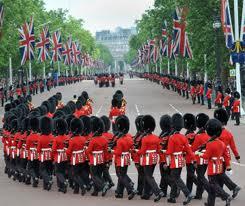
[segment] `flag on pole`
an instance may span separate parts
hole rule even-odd
[[[34,28],[33,17],[31,17],[29,25],[28,22],[25,22],[22,27],[18,29],[20,35],[19,46],[20,51],[21,55],[21,65],[24,65],[26,61],[35,59],[34,58],[34,51],[35,43]]]
[[[80,57],[81,53],[79,49],[79,45],[78,42],[72,42],[72,47],[73,59],[73,63],[76,65],[80,64],[81,60],[80,62]]]
[[[38,60],[42,62],[46,61],[49,57],[50,40],[50,36],[48,26],[44,26],[40,34],[39,41],[36,45],[36,47],[38,50]]]
[[[4,12],[4,7],[2,2],[0,2],[0,30],[3,26]]]
[[[160,54],[163,56],[168,56],[168,43],[167,28],[167,23],[165,20],[163,25],[162,32],[162,37],[160,41]]]
[[[72,40],[70,36],[67,41],[64,45],[64,49],[62,53],[62,54],[64,58],[64,64],[67,65],[71,65],[72,63]]]
[[[61,61],[62,59],[62,47],[61,36],[61,32],[59,31],[55,31],[52,36],[52,42],[51,40],[52,46],[52,52],[51,50],[52,62],[54,62]]]
[[[226,46],[228,49],[232,49],[234,46],[234,36],[232,24],[231,19],[230,9],[229,2],[228,0],[222,0],[221,3],[221,20],[224,33],[225,36]]]
[[[240,36],[242,47],[243,45],[244,52],[245,50],[245,0],[243,0],[243,9],[242,13],[241,28],[241,38]]]
[[[183,57],[184,57],[192,59],[193,57],[192,52],[189,41],[188,36],[186,30],[186,23],[185,19],[180,17],[179,15],[179,11],[180,11],[177,7],[174,13],[174,20],[173,18],[174,23],[173,30],[174,28],[173,38],[174,44],[173,49],[173,53],[176,55],[180,55]]]

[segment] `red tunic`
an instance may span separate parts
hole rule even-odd
[[[235,100],[233,104],[232,111],[234,113],[240,113],[240,100]]]
[[[27,135],[26,144],[26,149],[28,152],[28,160],[32,160],[31,161],[38,159],[37,146],[40,136],[40,134],[35,133],[31,133],[28,137]]]
[[[86,152],[89,158],[89,161],[90,165],[94,165],[95,166],[99,164],[103,164],[105,161],[105,156],[108,151],[108,141],[102,136],[97,136],[99,137],[95,137],[90,140],[88,148]]]
[[[222,104],[222,93],[220,92],[218,92],[216,97],[215,102],[217,104]]]
[[[210,138],[207,134],[208,133],[202,132],[204,133],[197,134],[191,148],[194,153],[198,152],[201,146],[207,143]],[[197,164],[199,165],[208,164],[208,161],[202,158],[201,159],[199,155],[196,155]],[[207,150],[204,149],[200,152],[203,153]]]
[[[231,160],[230,149],[231,149],[235,157],[239,157],[239,154],[235,143],[234,138],[230,131],[229,131],[225,128],[223,128],[222,132],[219,138],[219,140],[221,140],[227,147],[228,151],[228,155]]]
[[[146,135],[148,136],[143,137],[140,150],[139,149],[138,153],[140,156],[140,165],[143,166],[149,165],[153,165],[158,163],[158,155],[160,152],[161,148],[160,143],[160,138],[153,134]]]
[[[170,168],[181,168],[185,166],[185,164],[184,153],[186,153],[188,155],[190,155],[192,160],[195,160],[195,157],[188,143],[188,142],[187,138],[183,135],[179,133],[178,133],[171,135],[168,142],[168,146],[166,154],[169,155],[170,155]]]
[[[225,97],[223,102],[223,106],[226,107],[230,107],[230,101],[231,97],[232,96],[228,95],[226,96]]]
[[[60,135],[56,137],[55,137],[53,141],[52,149],[54,160],[54,162],[58,163],[63,162],[69,160],[67,159],[66,150],[67,149],[66,142],[67,144],[70,138],[68,137],[70,136],[65,135]]]
[[[117,107],[113,107],[110,112],[109,115],[109,119],[111,119],[114,124],[116,118],[121,115],[122,115],[122,111],[118,108]]]
[[[83,163],[86,161],[86,157],[85,148],[86,138],[82,136],[74,136],[76,137],[72,137],[69,141],[69,146],[67,150],[66,149],[66,153],[68,156],[72,165],[75,165]]]
[[[39,158],[39,161],[44,162],[44,161],[48,161],[52,160],[52,146],[54,138],[51,134],[49,135],[40,135],[40,137],[38,141],[37,150]]]
[[[211,99],[212,93],[212,89],[209,88],[207,91],[206,95],[207,99]]]
[[[208,160],[208,175],[210,176],[214,175],[221,174],[224,172],[224,166],[223,161],[225,161],[226,168],[230,166],[230,160],[228,156],[227,149],[227,148],[223,142],[218,139],[215,140],[207,143],[206,147],[206,151],[202,156],[203,158]]]

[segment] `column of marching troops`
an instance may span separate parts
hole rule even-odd
[[[210,119],[206,114],[201,113],[196,116],[188,113],[183,116],[177,113],[171,116],[163,115],[160,119],[161,134],[157,135],[153,133],[156,126],[156,120],[150,115],[141,115],[136,117],[135,124],[137,130],[136,134],[129,134],[130,123],[127,116],[125,116],[127,103],[119,89],[113,96],[109,115],[100,117],[92,116],[92,106],[93,102],[86,91],[66,104],[62,103],[62,94],[58,93],[34,108],[30,99],[20,98],[10,103],[5,105],[5,112],[3,122],[2,138],[5,164],[5,172],[9,178],[37,188],[40,181],[43,180],[43,189],[49,191],[52,187],[54,175],[57,180],[58,191],[66,193],[70,186],[74,193],[84,195],[92,189],[91,196],[97,196],[101,192],[104,197],[108,190],[114,186],[109,170],[113,162],[115,166],[116,174],[118,179],[115,194],[115,198],[123,198],[125,188],[130,201],[138,194],[142,199],[147,200],[154,194],[155,203],[169,194],[168,203],[175,203],[181,191],[185,194],[184,206],[193,199],[202,200],[204,191],[208,192],[207,206],[215,206],[215,197],[220,198],[229,206],[231,202],[238,194],[241,188],[230,179],[231,169],[231,150],[239,163],[240,156],[237,150],[233,135],[226,127],[229,116],[225,109],[220,108],[214,111],[214,118]],[[133,160],[138,176],[136,189],[133,181],[127,174],[128,168]],[[155,180],[153,174],[157,164],[160,168],[161,180],[159,186]],[[182,179],[181,172],[185,167],[187,174],[185,183]],[[230,190],[231,195],[223,189],[224,185]],[[195,196],[192,196],[194,183],[196,187]],[[110,132],[111,123],[113,132]],[[185,133],[181,132],[185,128]]]
[[[95,74],[94,78],[94,82],[96,86],[98,84],[100,88],[106,86],[104,87],[109,87],[111,84],[111,87],[115,87],[115,81],[117,77],[119,78],[119,81],[121,85],[123,84],[124,76],[124,75],[125,74],[121,73],[120,72],[118,76],[116,74],[112,73],[111,74],[107,73],[102,73],[100,74]]]
[[[203,106],[206,98],[208,109],[212,109],[212,102],[213,86],[209,81],[207,84],[207,89],[205,93],[205,88],[204,81],[200,80],[191,80],[182,78],[172,75],[162,75],[155,73],[153,74],[149,73],[145,73],[142,77],[151,81],[156,82],[164,86],[162,87],[176,92],[182,97],[187,99],[191,99],[193,104],[199,103]],[[230,88],[223,89],[222,86],[218,86],[216,93],[216,96],[214,100],[214,105],[220,108],[224,108],[227,112],[231,119],[236,121],[236,126],[240,125],[240,94],[236,91],[232,92]]]
[[[1,106],[3,107],[5,103],[9,101],[11,102],[13,101],[15,96],[17,97],[22,96],[26,97],[28,95],[36,95],[36,94],[45,92],[45,87],[49,92],[52,88],[56,88],[58,86],[62,86],[82,81],[84,78],[84,76],[67,76],[69,77],[63,76],[61,76],[56,80],[52,78],[49,78],[45,80],[43,79],[37,79],[33,81],[29,81],[28,83],[18,84],[15,86],[11,85],[7,88],[8,87],[0,87],[0,96]]]

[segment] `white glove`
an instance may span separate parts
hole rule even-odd
[[[226,172],[227,176],[231,177],[233,173],[233,171],[231,170],[227,171]]]

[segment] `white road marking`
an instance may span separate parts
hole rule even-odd
[[[168,105],[172,108],[178,113],[182,115],[182,112],[181,112],[171,104]]]
[[[97,118],[98,116],[101,111],[103,105],[102,104],[96,114]]]
[[[240,163],[236,162],[231,162],[234,164],[238,166],[245,167],[245,164]]]
[[[140,115],[140,113],[137,105],[135,104],[136,111],[138,116]]]

